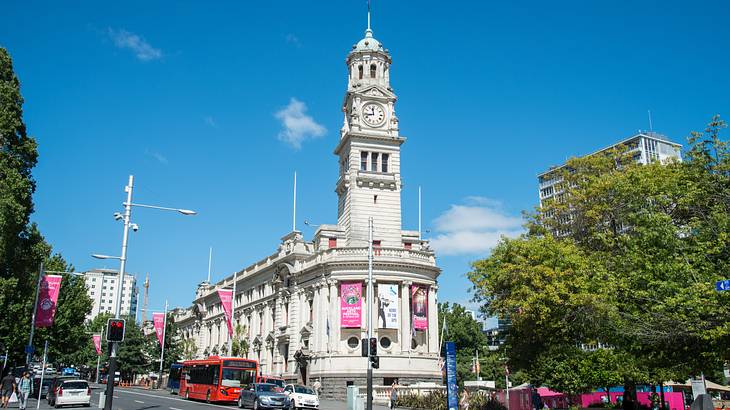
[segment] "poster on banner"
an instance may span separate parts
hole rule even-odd
[[[458,394],[456,361],[455,342],[450,341],[446,343],[446,374],[447,396],[447,406],[448,410],[459,410],[458,401]]]
[[[360,328],[362,323],[362,282],[343,282],[340,286],[340,319],[341,327],[346,328]]]
[[[55,315],[57,307],[57,302],[61,284],[62,276],[56,275],[45,275],[41,280],[38,298],[37,311],[35,323],[35,327],[49,327],[53,325]]]
[[[378,284],[378,292],[379,304],[378,308],[379,328],[398,328],[398,285],[394,284]]]
[[[97,355],[101,355],[101,335],[94,334],[93,337],[93,341],[96,351]]]
[[[413,328],[416,330],[424,330],[428,328],[428,289],[426,286],[412,285],[411,289],[412,297],[411,304],[412,302],[412,318]]]
[[[217,292],[222,304],[228,330],[229,337],[233,337],[232,318],[232,290],[219,289]]]
[[[161,347],[163,345],[163,341],[165,321],[165,313],[153,313],[153,325],[159,342]]]

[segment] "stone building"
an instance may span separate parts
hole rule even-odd
[[[391,55],[367,28],[364,38],[353,46],[347,57],[347,87],[343,105],[344,121],[335,153],[339,162],[339,174],[335,184],[338,215],[337,225],[319,225],[311,241],[295,230],[285,235],[275,252],[236,273],[236,292],[233,304],[233,326],[250,345],[245,356],[259,361],[262,373],[309,384],[319,378],[324,397],[343,397],[348,384],[364,385],[368,359],[361,357],[361,339],[367,337],[366,298],[368,262],[368,219],[373,217],[374,289],[373,310],[381,368],[374,370],[374,384],[391,384],[394,377],[405,383],[440,381],[437,294],[437,278],[440,272],[433,253],[417,231],[403,230],[401,226],[401,191],[400,148],[406,140],[400,133],[395,108],[396,96],[390,84]],[[215,284],[205,282],[199,285],[191,308],[176,312],[175,319],[181,338],[195,340],[198,358],[213,354],[227,355],[229,337],[223,308],[217,289],[232,289],[234,274]]]
[[[108,269],[95,269],[83,273],[88,295],[92,301],[92,309],[85,319],[92,320],[98,315],[104,313],[116,314],[116,306],[117,292],[121,290],[122,294],[120,315],[126,316],[128,315],[136,317],[137,312],[138,292],[135,275],[126,273],[124,279],[124,283],[120,290],[118,285],[119,277],[118,270]]]

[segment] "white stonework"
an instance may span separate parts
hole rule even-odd
[[[115,314],[116,301],[118,288],[117,284],[118,280],[118,271],[107,269],[96,269],[84,273],[88,296],[90,297],[93,303],[91,313],[87,316],[87,320],[93,320],[98,314],[103,313]],[[138,292],[135,276],[126,273],[122,290],[121,308],[120,314],[124,316],[129,315],[136,317]]]
[[[365,38],[355,45],[347,57],[348,85],[343,104],[344,120],[339,142],[334,152],[339,158],[340,170],[335,189],[338,196],[338,225],[319,225],[311,241],[306,241],[298,230],[283,237],[277,251],[238,272],[233,323],[245,328],[244,336],[249,342],[248,358],[259,359],[263,374],[282,376],[289,380],[321,379],[324,395],[343,397],[348,382],[363,385],[368,359],[361,357],[360,339],[367,336],[366,306],[362,306],[363,327],[354,329],[340,327],[340,283],[361,281],[365,298],[368,256],[368,218],[374,218],[374,312],[379,312],[378,284],[396,284],[398,290],[399,328],[374,329],[379,341],[380,368],[374,371],[375,384],[382,384],[394,376],[405,382],[440,381],[437,305],[437,278],[440,273],[434,254],[416,231],[404,231],[401,226],[401,199],[400,148],[406,139],[400,135],[395,110],[396,97],[389,83],[390,55],[367,29]],[[232,275],[215,284],[200,283],[192,308],[175,312],[175,322],[181,338],[195,340],[198,358],[213,354],[227,355],[228,333],[217,289],[233,287]],[[412,326],[410,293],[412,284],[428,287],[428,329],[414,331]]]

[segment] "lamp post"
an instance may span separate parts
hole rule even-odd
[[[132,203],[134,180],[134,176],[130,175],[125,191],[127,194],[126,202],[123,203],[124,207],[124,214],[115,213],[115,220],[123,219],[123,232],[121,256],[113,256],[97,254],[93,254],[92,256],[99,259],[118,259],[120,262],[118,289],[115,302],[115,318],[120,318],[122,287],[124,283],[124,279],[127,256],[127,250],[129,231],[130,226],[136,231],[139,227],[131,222],[131,212],[133,206],[147,208],[162,210],[175,211],[185,215],[194,215],[197,213],[191,210],[165,207]],[[110,351],[109,362],[109,374],[111,378],[107,380],[106,392],[104,410],[111,410],[112,406],[114,386],[114,380],[117,369],[117,364],[118,342],[112,342]]]

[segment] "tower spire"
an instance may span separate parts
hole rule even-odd
[[[368,0],[368,5],[367,24],[367,31],[371,31],[371,0]]]

